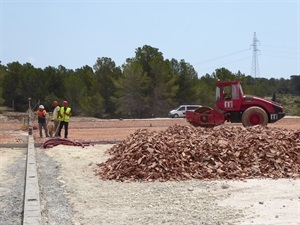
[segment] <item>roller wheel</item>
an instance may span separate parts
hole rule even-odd
[[[246,110],[245,111],[242,116],[242,123],[244,127],[251,126],[259,125],[266,126],[268,123],[268,116],[266,112],[262,108],[258,107],[251,107]]]
[[[197,108],[194,112],[201,114],[200,120],[204,123],[200,124],[196,123],[192,123],[193,126],[198,127],[198,126],[203,127],[214,127],[214,125],[209,124],[205,124],[208,120],[207,116],[204,114],[210,114],[212,109],[212,108],[207,106],[204,106]]]

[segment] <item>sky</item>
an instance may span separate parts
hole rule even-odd
[[[283,79],[290,79],[290,75],[300,75],[300,0],[205,0],[78,0],[0,0],[0,59],[2,66],[17,61],[22,64],[30,63],[36,68],[44,68],[48,66],[57,67],[61,65],[69,69],[77,69],[87,65],[93,68],[98,58],[107,57],[112,59],[118,67],[125,63],[127,58],[134,58],[136,49],[148,45],[159,50],[165,59],[186,60],[197,72],[199,77],[213,73],[216,69],[224,67],[234,73],[240,72],[254,77]],[[257,39],[254,42],[254,33]]]

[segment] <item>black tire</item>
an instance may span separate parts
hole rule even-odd
[[[178,118],[180,116],[178,114],[174,114],[173,117],[174,118]]]
[[[259,125],[266,126],[268,123],[268,116],[265,110],[259,107],[253,106],[244,111],[243,115],[242,116],[242,123],[244,127],[251,126]]]

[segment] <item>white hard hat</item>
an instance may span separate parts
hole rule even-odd
[[[45,106],[41,105],[40,104],[39,109],[44,109],[44,107]]]

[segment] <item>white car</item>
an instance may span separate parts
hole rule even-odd
[[[185,118],[185,115],[187,110],[189,111],[193,111],[202,106],[200,105],[182,105],[178,107],[177,108],[170,111],[169,113],[169,117],[176,118]]]

